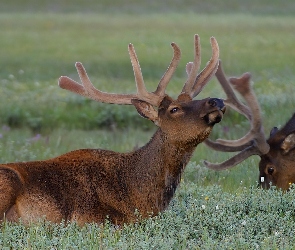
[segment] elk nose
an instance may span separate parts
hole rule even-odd
[[[212,107],[217,107],[221,110],[224,110],[225,108],[225,106],[223,100],[218,98],[211,98],[208,100],[208,104]]]

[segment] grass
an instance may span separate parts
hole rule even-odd
[[[63,15],[51,14],[1,14],[0,21],[4,27],[1,31],[0,47],[5,48],[1,54],[0,69],[0,78],[3,86],[0,93],[3,104],[0,110],[0,122],[16,127],[25,125],[35,130],[50,129],[60,126],[69,128],[92,129],[99,127],[109,127],[112,122],[119,127],[130,127],[135,120],[135,125],[152,127],[138,117],[134,108],[97,104],[61,90],[57,86],[57,80],[60,75],[66,75],[78,79],[74,66],[75,60],[83,62],[94,84],[104,91],[121,92],[135,92],[133,73],[127,51],[127,44],[132,42],[136,47],[145,80],[149,90],[153,90],[166,68],[171,58],[170,41],[176,41],[182,49],[183,58],[173,80],[168,87],[168,93],[174,96],[178,94],[185,79],[184,67],[187,62],[192,60],[192,38],[194,33],[199,33],[202,40],[203,66],[210,56],[209,36],[214,35],[219,41],[224,68],[228,75],[238,75],[246,71],[251,71],[255,84],[255,90],[261,101],[262,110],[266,112],[275,108],[282,109],[293,100],[292,96],[293,65],[295,54],[293,47],[295,36],[293,30],[295,25],[293,17],[255,17],[248,15],[200,15],[186,14],[186,22],[181,21],[183,15],[173,13],[164,17],[156,14],[139,16],[135,25],[133,16],[122,14],[107,22],[109,14],[94,15],[72,14]],[[199,97],[215,96],[224,97],[220,92],[220,87],[213,80]],[[267,130],[276,123],[277,116],[265,122]],[[287,119],[291,112],[280,112],[280,121]],[[28,105],[28,109],[20,109],[24,101]],[[32,100],[38,101],[37,107]]]
[[[234,1],[218,2],[210,1],[196,2],[160,1],[111,1],[89,1],[83,5],[77,5],[77,1],[43,1],[37,4],[34,0],[24,2],[16,1],[2,1],[0,11],[0,85],[0,163],[8,162],[47,159],[78,148],[104,148],[125,152],[144,144],[149,140],[155,128],[150,122],[140,118],[133,107],[97,103],[59,89],[56,82],[59,76],[66,75],[79,80],[73,64],[77,61],[83,62],[94,85],[105,91],[126,93],[135,92],[134,78],[127,50],[128,43],[134,43],[148,90],[153,90],[167,67],[172,55],[169,44],[174,40],[182,49],[182,59],[175,76],[168,87],[168,94],[176,97],[186,79],[185,64],[192,60],[193,36],[196,32],[201,36],[203,67],[211,55],[209,39],[212,35],[217,38],[225,71],[229,75],[239,75],[247,71],[251,72],[255,83],[254,88],[261,106],[264,125],[266,133],[274,126],[281,126],[293,114],[294,100],[295,19],[293,15],[295,8],[293,1]],[[216,249],[220,248],[237,249],[292,249],[294,245],[293,191],[283,195],[277,190],[263,191],[255,188],[258,174],[257,165],[259,157],[252,157],[233,169],[219,172],[209,170],[202,166],[201,161],[207,159],[214,162],[226,159],[228,154],[213,152],[200,144],[186,170],[182,183],[169,209],[159,217],[118,230],[110,225],[88,225],[80,229],[75,225],[52,225],[41,223],[27,228],[20,224],[2,226],[0,234],[0,248],[27,249],[134,249]],[[238,138],[248,130],[248,122],[234,112],[228,111],[223,121],[214,128],[211,138]],[[216,80],[212,80],[198,98],[224,96]],[[216,215],[216,205],[221,208]]]
[[[183,13],[192,12],[190,13],[200,14],[204,13],[208,14],[229,13],[244,13],[258,15],[293,15],[295,6],[294,2],[287,0],[281,0],[280,2],[273,0],[262,0],[260,1],[250,0],[246,2],[241,0],[233,0],[219,1],[213,0],[203,1],[185,0],[187,1],[169,0],[158,1],[154,0],[146,1],[127,0],[123,1],[117,0],[112,1],[104,0],[99,1],[91,0],[84,1],[82,5],[79,0],[43,0],[42,2],[35,0],[28,0],[24,2],[20,1],[13,1],[3,0],[1,3],[1,7],[0,11],[4,13],[11,12],[47,12],[70,13],[75,12],[86,13],[103,13],[118,14],[125,13],[132,14],[161,13],[163,14],[172,12]]]

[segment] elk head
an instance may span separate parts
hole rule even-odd
[[[267,141],[270,147],[269,153],[261,156],[261,159],[259,165],[260,176],[259,177],[259,185],[265,188],[269,188],[271,184],[276,186],[286,191],[292,183],[295,183],[295,119],[295,113],[292,117],[280,130],[276,127],[271,130],[269,139]]]
[[[67,77],[63,76],[59,79],[59,86],[62,88],[92,99],[101,102],[117,104],[133,104],[141,116],[150,120],[161,129],[162,132],[172,141],[194,141],[198,144],[207,138],[214,124],[221,121],[225,108],[222,100],[215,98],[208,98],[201,100],[193,100],[202,90],[203,88],[216,72],[218,65],[219,50],[217,42],[212,36],[211,40],[212,52],[212,57],[205,68],[198,74],[200,66],[200,40],[198,35],[195,35],[195,53],[194,62],[187,63],[188,78],[184,85],[182,90],[176,100],[166,95],[165,90],[179,62],[181,54],[179,47],[175,43],[171,43],[174,53],[172,60],[167,70],[163,76],[154,92],[148,92],[145,87],[138,59],[132,44],[129,44],[128,48],[133,69],[137,88],[137,94],[123,94],[105,93],[95,88],[90,81],[82,64],[77,61],[76,66],[82,85],[75,81]]]
[[[239,139],[230,141],[219,139],[214,142],[209,139],[205,140],[205,144],[214,150],[226,152],[240,152],[236,155],[222,163],[215,164],[205,161],[204,163],[209,169],[220,170],[227,169],[235,166],[243,161],[252,155],[259,155],[261,159],[259,163],[259,185],[264,188],[269,188],[272,184],[282,189],[287,190],[291,183],[295,183],[295,115],[289,120],[283,128],[279,129],[274,127],[271,132],[268,141],[265,136],[260,113],[260,107],[256,97],[252,89],[250,81],[251,75],[248,73],[243,74],[240,78],[231,78],[227,79],[224,73],[220,61],[218,70],[216,72],[216,76],[227,96],[225,102],[227,105],[243,115],[250,121],[251,125],[250,131],[246,135]],[[232,88],[232,87],[245,99],[247,106],[239,101]]]

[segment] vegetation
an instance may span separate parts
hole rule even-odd
[[[128,43],[133,43],[137,52],[146,84],[150,90],[154,88],[167,67],[172,55],[169,45],[173,40],[182,48],[182,59],[175,76],[168,87],[168,93],[174,96],[178,94],[186,78],[185,64],[192,60],[193,36],[196,32],[201,36],[203,67],[211,55],[209,37],[214,35],[219,43],[224,68],[227,75],[239,75],[247,71],[252,72],[255,92],[261,105],[266,133],[274,126],[281,126],[294,112],[294,99],[295,21],[294,17],[295,5],[291,0],[275,1],[184,1],[123,1],[83,1],[83,6],[77,1],[16,1],[3,0],[0,9],[0,85],[0,163],[50,158],[77,148],[105,148],[124,152],[146,143],[154,131],[154,125],[139,116],[133,107],[97,103],[59,89],[57,85],[58,76],[65,75],[78,79],[74,64],[77,60],[83,62],[94,85],[105,91],[127,93],[135,91],[133,73],[127,50]],[[21,224],[3,224],[0,230],[0,249],[7,249],[192,249],[292,249],[294,245],[294,191],[283,194],[278,190],[265,191],[255,188],[258,174],[257,165],[258,157],[253,157],[231,170],[215,172],[202,167],[200,160],[221,161],[227,158],[228,154],[209,151],[204,145],[200,145],[186,171],[176,197],[168,210],[159,216],[134,225],[128,225],[118,229],[109,224],[101,225],[93,224],[80,228],[74,224],[64,225],[52,225],[44,221],[26,228]],[[234,112],[228,110],[223,121],[215,127],[212,137],[236,138],[248,131],[248,123],[244,118]],[[224,96],[216,80],[212,80],[198,98]]]
[[[183,185],[171,205],[169,210],[159,216],[131,225],[126,225],[121,228],[117,228],[107,223],[103,225],[89,224],[81,228],[73,223],[66,225],[53,225],[44,221],[26,228],[21,224],[4,224],[0,232],[0,249],[127,249],[259,249],[293,249],[295,243],[294,236],[294,213],[295,205],[293,200],[294,194],[294,189],[285,195],[274,189],[267,191],[254,188],[239,188],[239,195],[220,192],[220,186],[201,187],[203,186]]]

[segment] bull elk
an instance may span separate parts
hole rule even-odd
[[[214,142],[208,139],[205,140],[205,144],[214,150],[226,152],[240,152],[223,163],[215,164],[205,161],[205,165],[210,169],[221,170],[233,167],[246,159],[252,155],[259,155],[261,159],[259,163],[259,186],[265,188],[269,188],[272,184],[284,190],[288,189],[291,183],[295,183],[295,113],[292,117],[281,129],[275,127],[271,130],[269,138],[267,139],[263,129],[260,111],[260,107],[254,92],[251,86],[251,75],[248,73],[243,74],[240,78],[231,78],[227,79],[220,63],[216,72],[216,76],[228,98],[224,102],[230,107],[242,114],[250,121],[251,125],[250,131],[246,135],[239,139],[235,140],[225,140],[219,139]],[[234,92],[233,88],[245,99],[246,105],[239,101]]]
[[[180,181],[181,175],[192,155],[197,145],[208,137],[214,125],[221,121],[225,108],[222,99],[208,98],[200,100],[193,100],[215,73],[218,67],[219,49],[216,39],[211,37],[212,57],[204,69],[198,74],[200,63],[200,43],[199,36],[195,34],[194,43],[194,61],[188,64],[187,69],[190,73],[179,96],[175,100],[165,94],[165,90],[178,64],[181,54],[179,47],[172,42],[174,54],[169,66],[154,92],[148,92],[145,87],[139,63],[133,45],[129,44],[128,48],[133,69],[137,88],[137,94],[118,94],[101,92],[92,85],[82,64],[76,62],[76,67],[82,84],[64,76],[59,78],[59,87],[100,102],[118,104],[134,105],[140,115],[152,121],[159,128],[145,146],[128,153],[121,153],[100,149],[82,149],[73,151],[49,160],[29,162],[8,163],[0,165],[0,214],[2,219],[13,221],[20,219],[25,223],[33,222],[42,217],[52,222],[74,221],[80,224],[91,222],[102,223],[107,218],[114,224],[130,223],[137,219],[136,210],[145,218],[157,214],[168,206]]]

